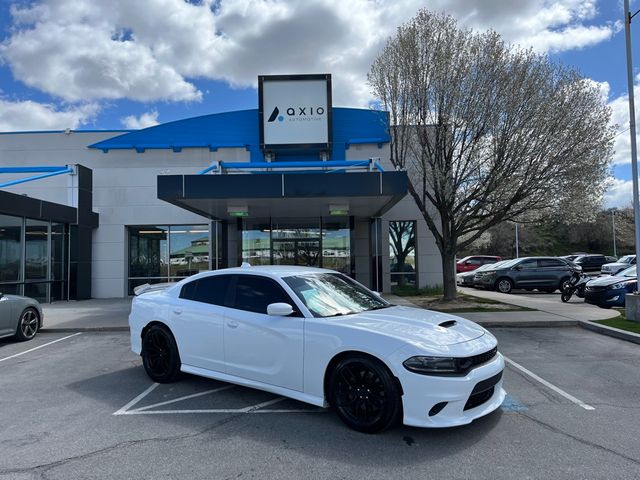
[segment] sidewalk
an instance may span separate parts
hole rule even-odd
[[[519,306],[535,309],[535,311],[485,312],[451,313],[486,326],[516,326],[520,327],[537,326],[562,326],[577,325],[582,321],[588,321],[612,318],[618,315],[618,311],[602,309],[584,303],[578,298],[566,304],[562,303],[558,294],[506,294],[458,287],[460,292],[479,297],[491,299]],[[95,299],[79,301],[58,302],[53,304],[42,304],[44,315],[44,330],[64,332],[69,331],[128,331],[128,317],[131,305],[132,298],[116,298],[114,299]],[[391,294],[385,294],[384,298],[397,305],[414,306],[409,297],[401,297]]]
[[[458,287],[458,291],[462,293],[482,298],[490,299],[518,306],[530,308],[566,319],[577,321],[587,321],[602,320],[616,317],[620,314],[615,310],[601,308],[585,303],[581,298],[573,297],[567,304],[561,301],[559,293],[550,294],[535,292],[508,294],[478,289]]]
[[[76,301],[64,301],[51,304],[42,304],[44,319],[43,331],[57,331],[61,332],[72,331],[128,331],[128,317],[131,307],[132,298],[115,298],[113,299],[95,299]]]

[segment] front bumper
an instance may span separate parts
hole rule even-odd
[[[625,306],[625,295],[628,293],[625,287],[620,289],[608,289],[593,291],[585,290],[585,300],[587,303],[599,306]]]
[[[467,375],[462,377],[446,376],[434,376],[417,374],[404,369],[397,374],[404,390],[403,398],[404,424],[409,426],[439,428],[456,426],[468,424],[474,420],[490,413],[497,409],[503,402],[507,392],[502,388],[503,382],[502,376],[492,387],[493,391],[486,389],[482,392],[474,392],[474,388],[480,383],[502,374],[505,366],[504,359],[498,352],[492,360],[470,371]],[[467,405],[473,392],[476,399],[480,394],[482,402],[478,406]],[[445,401],[447,405],[434,415],[428,415],[433,407]],[[465,410],[465,406],[470,407]]]

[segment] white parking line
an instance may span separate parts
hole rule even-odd
[[[143,411],[173,403],[206,395],[211,393],[215,393],[233,388],[236,386],[234,384],[226,386],[197,393],[165,401],[157,403],[134,409],[136,411]]]
[[[510,365],[519,370],[550,389],[586,410],[595,410],[595,408],[589,405],[573,396],[556,386],[538,376],[521,365],[515,362],[503,355],[504,360]]]
[[[127,410],[135,405],[157,387],[159,386],[159,383],[154,383],[143,392],[137,396],[120,409],[112,414],[115,415],[123,415],[127,413]]]
[[[213,393],[216,393],[233,388],[236,385],[229,385],[161,402],[134,409],[132,407],[137,404],[145,397],[151,393],[160,384],[154,383],[141,393],[113,414],[118,416],[125,415],[147,415],[170,414],[235,413],[251,414],[258,413],[315,413],[327,411],[321,408],[313,409],[263,409],[267,407],[288,399],[284,397],[279,397],[254,405],[242,408],[234,409],[225,408],[221,409],[191,409],[169,410],[151,410],[154,408],[182,401]]]
[[[14,358],[39,349],[49,345],[55,344],[56,343],[78,335],[82,334],[82,332],[77,332],[77,333],[58,339],[38,346],[28,350],[0,359],[0,362]]]

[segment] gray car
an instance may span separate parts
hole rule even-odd
[[[479,272],[474,278],[474,282],[480,287],[498,291],[502,293],[509,293],[514,289],[538,290],[551,293],[560,288],[569,280],[573,272],[578,270],[569,261],[555,257],[527,257],[504,262],[496,267],[483,272]]]
[[[42,326],[43,316],[42,310],[40,304],[34,299],[16,295],[5,295],[0,292],[0,338],[9,337],[13,336],[17,340],[24,341],[31,340]]]

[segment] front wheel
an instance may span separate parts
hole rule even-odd
[[[177,346],[174,338],[170,331],[165,327],[160,325],[153,325],[145,332],[142,343],[142,358],[145,371],[152,380],[158,383],[169,383],[174,381],[179,377],[181,363]]]
[[[511,293],[511,292],[513,288],[513,283],[510,279],[506,278],[501,278],[496,284],[496,288],[499,292],[504,293]]]
[[[20,341],[27,341],[34,338],[39,328],[39,316],[38,312],[35,308],[29,307],[23,311],[19,319],[15,334],[15,338]]]
[[[563,303],[567,303],[570,299],[572,295],[571,294],[564,291],[563,291],[561,295],[561,299]]]
[[[351,356],[339,362],[334,369],[331,376],[329,392],[329,399],[332,406],[345,424],[354,430],[365,433],[375,433],[383,431],[396,423],[401,414],[401,397],[399,388],[394,378],[384,365],[374,359],[364,356]]]

